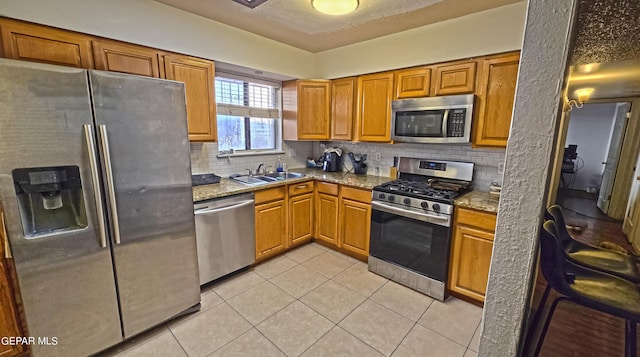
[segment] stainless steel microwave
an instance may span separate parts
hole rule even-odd
[[[392,102],[391,138],[398,142],[423,143],[468,143],[470,140],[471,124],[473,112],[474,95],[464,95],[446,96],[396,100]]]

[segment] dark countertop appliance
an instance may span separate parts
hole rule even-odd
[[[367,158],[366,154],[360,156],[360,158],[356,158],[354,154],[351,151],[348,155],[352,163],[353,169],[355,174],[358,175],[366,175],[367,171],[367,165],[365,162]]]
[[[407,158],[402,157],[398,163],[399,179],[374,187],[372,195],[372,207],[370,245],[369,270],[440,300],[444,300],[447,296],[446,289],[454,208],[452,200],[460,194],[468,191],[473,174],[473,163]]]
[[[321,158],[322,166],[323,171],[332,172],[337,172],[342,171],[343,164],[342,159],[342,149],[335,147],[334,148],[326,149],[323,154]]]

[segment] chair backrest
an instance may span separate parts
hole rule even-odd
[[[557,237],[562,247],[565,248],[570,244],[573,239],[567,229],[562,209],[560,205],[555,204],[547,208],[545,218],[555,221],[557,232]]]
[[[557,224],[552,220],[547,220],[543,225],[540,234],[540,266],[544,277],[549,285],[554,289],[562,294],[569,296],[573,295],[568,283],[565,271],[565,257],[564,252],[557,236]]]

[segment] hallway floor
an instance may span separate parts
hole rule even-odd
[[[618,357],[624,355],[624,320],[577,305],[571,303],[562,302],[558,306],[551,322],[539,356],[579,356]],[[558,202],[563,208],[567,225],[579,226],[583,228],[582,232],[571,231],[572,236],[576,239],[593,245],[597,245],[605,241],[612,242],[633,253],[633,249],[622,231],[622,222],[610,219],[599,210],[596,205],[596,197],[588,193],[559,190],[558,195]],[[544,278],[540,272],[537,277],[533,301],[533,306],[537,308],[546,285]],[[557,295],[552,291],[546,304],[547,309]]]
[[[105,352],[101,356],[151,356],[155,357],[236,356],[418,356],[476,357],[482,308],[451,297],[443,303],[369,272],[366,264],[312,242],[203,289],[201,311],[176,319],[132,340]]]

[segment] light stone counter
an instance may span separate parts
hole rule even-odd
[[[476,191],[472,191],[470,192],[458,197],[453,201],[456,206],[469,208],[487,212],[490,213],[497,213],[499,201],[498,197],[490,195],[488,192]]]
[[[193,187],[193,201],[195,202],[224,197],[247,192],[252,192],[283,185],[297,183],[312,180],[316,180],[366,189],[371,189],[375,186],[392,180],[392,178],[367,175],[356,175],[352,173],[340,172],[325,172],[321,170],[306,168],[298,168],[296,169],[290,169],[289,172],[301,173],[306,175],[305,177],[273,182],[266,184],[255,186],[245,185],[227,178],[222,178],[220,183]]]

